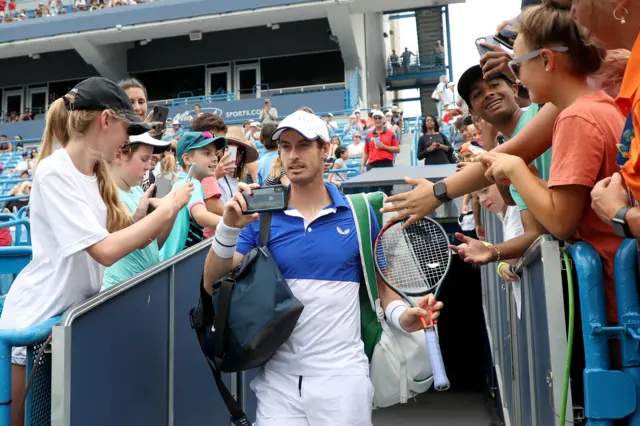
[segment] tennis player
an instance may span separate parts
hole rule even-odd
[[[287,210],[273,214],[268,247],[296,297],[304,304],[305,308],[291,336],[250,384],[257,397],[257,426],[368,426],[372,424],[371,418],[373,390],[369,375],[369,366],[360,332],[359,289],[362,276],[360,253],[355,222],[346,197],[334,185],[323,181],[324,158],[329,154],[329,137],[326,125],[319,117],[304,111],[296,111],[282,121],[272,138],[278,142],[282,163],[291,182]],[[213,283],[241,262],[242,258],[259,243],[259,221],[257,215],[242,215],[247,206],[241,193],[236,193],[226,205],[205,265],[205,283],[207,291],[211,293]],[[389,323],[399,329],[410,332],[422,329],[419,317],[430,311],[433,318],[437,318],[442,305],[431,295],[423,297],[416,308],[410,308],[379,280],[380,298]]]

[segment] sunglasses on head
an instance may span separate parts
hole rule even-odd
[[[508,64],[509,68],[516,78],[519,79],[520,77],[521,64],[528,60],[534,59],[541,55],[544,50],[549,50],[559,52],[567,52],[569,47],[559,46],[554,47],[547,47],[538,49],[530,52],[526,54],[512,60]]]

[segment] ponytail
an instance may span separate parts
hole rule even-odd
[[[161,165],[160,169],[161,173],[165,173],[170,172],[176,173],[178,169],[177,170],[177,165],[175,156],[173,155],[166,155],[161,161]]]
[[[132,222],[129,211],[119,199],[117,187],[109,172],[105,161],[101,158],[97,163],[94,169],[97,177],[100,195],[104,202],[107,208],[107,230],[111,233],[121,230],[132,224]]]
[[[84,134],[102,111],[67,111],[67,104],[73,104],[75,98],[70,93],[53,102],[50,106],[47,115],[41,149],[34,170],[38,163],[52,154],[56,143],[65,148],[72,137]],[[100,195],[107,208],[107,229],[111,234],[132,224],[129,212],[119,199],[116,185],[109,172],[104,159],[100,159],[97,163],[94,170],[97,178]],[[114,112],[113,116],[118,119],[125,119]]]
[[[72,95],[64,95],[66,96],[55,100],[50,106],[47,113],[45,127],[41,147],[34,166],[34,173],[40,161],[46,158],[52,154],[55,145],[59,144],[63,147],[65,147],[69,139],[68,125],[69,119],[69,114],[67,111],[65,103],[65,97],[70,102],[74,101]]]

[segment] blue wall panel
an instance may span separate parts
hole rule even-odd
[[[344,90],[334,90],[330,91],[285,95],[272,97],[273,106],[277,109],[280,116],[287,115],[298,109],[302,106],[306,106],[318,113],[325,113],[331,111],[340,111],[344,109]],[[239,101],[217,102],[207,104],[201,103],[201,112],[211,112],[222,116],[225,121],[237,122],[242,120],[257,119],[260,111],[263,106],[264,99],[248,99]],[[5,134],[10,138],[19,134],[24,139],[32,139],[42,137],[45,121],[41,120],[24,122],[0,124],[0,135]],[[182,123],[187,123],[188,118],[193,110],[194,104],[170,107],[170,117],[179,119]]]
[[[113,28],[117,25],[129,25],[190,18],[200,16],[234,12],[244,10],[250,10],[289,4],[300,4],[310,2],[315,0],[165,0],[151,3],[112,8],[96,11],[63,15],[45,19],[35,19],[14,23],[0,28],[0,43],[5,42],[58,35],[62,34]]]

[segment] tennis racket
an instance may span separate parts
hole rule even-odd
[[[408,226],[404,231],[402,226],[406,220],[391,223],[385,226],[377,237],[375,244],[375,265],[378,273],[387,286],[407,301],[412,307],[416,307],[416,303],[412,299],[432,293],[437,296],[439,287],[447,275],[451,261],[451,253],[448,247],[450,243],[446,232],[435,220],[426,217]],[[423,316],[421,320],[424,328],[428,353],[434,378],[434,388],[439,391],[447,390],[450,386],[444,365],[437,335],[435,331],[433,320],[429,318],[429,323]]]

